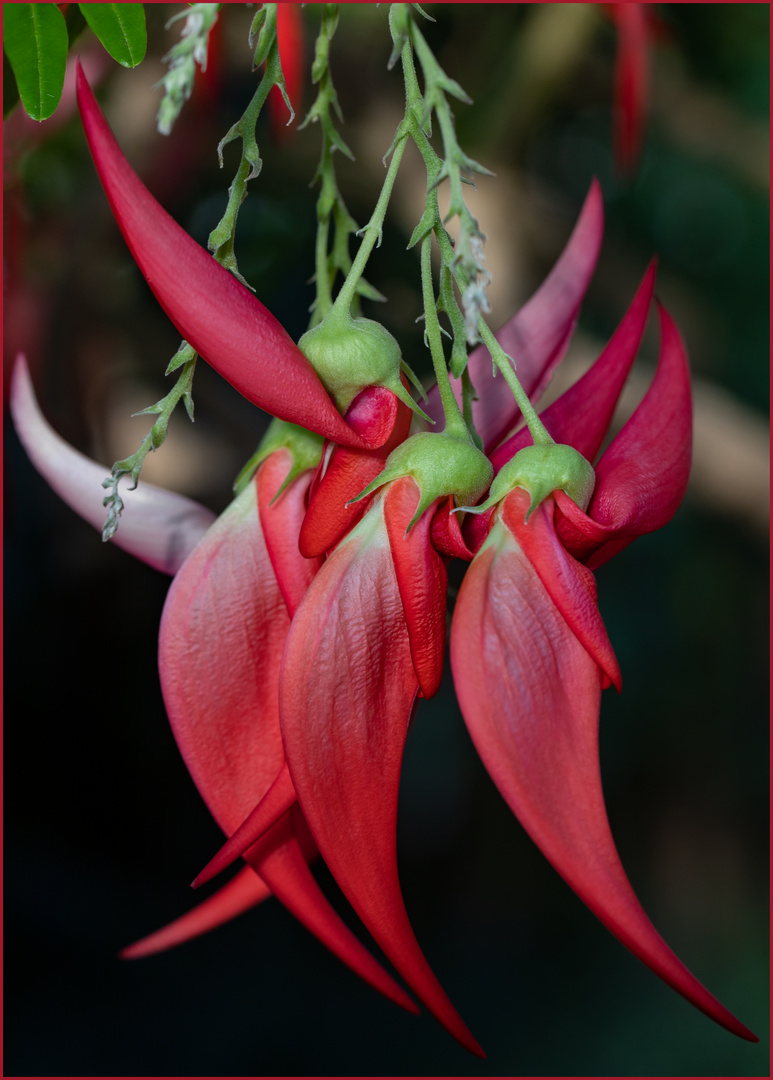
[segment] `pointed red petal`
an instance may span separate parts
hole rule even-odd
[[[529,508],[530,496],[525,490],[517,488],[506,497],[501,508],[502,519],[535,570],[553,602],[574,634],[611,683],[619,692],[621,688],[621,672],[598,609],[596,584],[593,573],[567,553],[557,536],[553,520],[556,505],[551,497],[533,511],[527,523],[524,518]]]
[[[596,487],[589,509],[589,517],[623,535],[637,535],[658,529],[669,521],[678,507],[686,491],[691,462],[692,432],[692,411],[690,377],[686,351],[677,329],[667,311],[659,305],[661,344],[659,363],[652,385],[635,412],[601,457],[596,469]]]
[[[309,869],[294,831],[291,816],[288,812],[246,854],[247,860],[266,882],[272,892],[294,916],[332,952],[358,975],[389,999],[412,1013],[418,1013],[418,1008],[406,992],[384,970],[340,919],[324,896]]]
[[[270,896],[271,892],[263,880],[249,867],[244,867],[229,881],[216,892],[184,915],[157,931],[121,950],[119,955],[124,959],[139,959],[165,950],[186,942],[223,924]]]
[[[562,254],[543,284],[515,316],[495,335],[505,352],[513,357],[519,380],[532,401],[536,401],[545,389],[556,366],[564,355],[575,326],[580,306],[595,268],[603,233],[603,205],[599,183],[594,179],[572,234]],[[521,415],[501,375],[493,376],[489,351],[480,345],[470,355],[468,370],[480,400],[473,402],[472,409],[475,426],[487,453],[498,444],[516,424]],[[437,421],[443,416],[437,390],[431,393],[426,411]],[[461,389],[458,384],[454,389],[461,402]]]
[[[363,440],[346,425],[310,364],[275,318],[250,291],[225,270],[178,225],[155,200],[128,164],[103,116],[80,66],[77,75],[78,102],[85,133],[101,180],[117,222],[139,268],[159,302],[184,338],[225,378],[250,401],[269,412],[346,445],[363,446]]]
[[[266,794],[245,820],[192,882],[192,888],[198,888],[216,876],[241,856],[273,825],[288,811],[296,800],[296,796],[286,763]]]
[[[33,465],[65,503],[101,533],[107,513],[103,505],[105,493],[102,482],[109,473],[108,468],[90,460],[63,440],[48,424],[38,407],[25,358],[20,354],[13,370],[9,404],[16,431]],[[210,510],[187,498],[143,482],[133,491],[122,482],[119,490],[126,506],[112,543],[164,573],[174,574],[216,518]]]
[[[428,508],[406,535],[420,498],[418,486],[409,476],[389,484],[384,499],[384,515],[397,582],[408,631],[413,664],[423,697],[430,698],[438,691],[442,678],[446,636],[446,599],[448,579],[445,563],[432,545],[430,532],[436,506]]]
[[[305,559],[299,550],[298,536],[306,511],[306,500],[312,473],[308,472],[295,478],[277,499],[276,495],[284,483],[292,464],[292,457],[287,449],[273,452],[261,465],[256,476],[259,518],[267,550],[275,576],[291,617],[297,608],[311,581],[321,565],[321,559]]]
[[[627,879],[614,846],[604,806],[598,760],[598,720],[602,673],[559,613],[533,566],[501,522],[495,523],[488,542],[470,566],[462,584],[452,623],[451,658],[458,698],[471,736],[491,777],[525,829],[569,885],[623,944],[682,995],[719,1023],[745,1039],[755,1037],[704,988],[670,950],[649,921]]]
[[[281,722],[288,763],[301,807],[328,868],[372,935],[411,988],[452,1035],[475,1053],[481,1052],[438,983],[416,941],[403,904],[397,872],[396,845],[397,800],[404,743],[417,690],[408,635],[384,520],[384,495],[378,495],[362,520],[324,564],[295,615],[287,642],[280,681]]]
[[[619,398],[636,356],[645,326],[653,292],[656,266],[652,262],[626,314],[604,350],[588,372],[574,384],[542,413],[540,418],[555,441],[573,446],[590,462],[594,460],[608,430]],[[496,472],[521,449],[532,441],[528,430],[525,426],[493,452],[491,460]]]
[[[323,555],[334,548],[362,517],[370,502],[370,497],[347,506],[382,471],[387,457],[408,436],[412,415],[411,410],[396,398],[392,392],[382,387],[368,387],[359,394],[346,413],[346,419],[352,428],[364,437],[378,425],[390,433],[380,449],[371,451],[335,446],[323,459],[319,478],[314,485],[300,534],[299,546],[302,553],[308,557]]]

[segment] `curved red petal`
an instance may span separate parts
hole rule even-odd
[[[645,327],[654,289],[656,265],[653,260],[626,314],[604,350],[590,369],[542,413],[540,418],[555,442],[572,445],[590,462],[596,457],[612,420],[615,408],[637,353]],[[533,442],[528,429],[524,426],[490,455],[496,472],[521,449]]]
[[[692,444],[692,406],[689,368],[686,352],[678,331],[667,311],[658,304],[661,333],[660,357],[654,380],[638,408],[601,457],[596,468],[596,486],[588,511],[589,517],[621,536],[633,536],[656,530],[669,521],[682,501],[689,478]]]
[[[280,683],[280,712],[287,760],[299,802],[323,858],[360,918],[406,982],[452,1035],[475,1053],[481,1052],[435,978],[416,941],[403,904],[397,872],[396,833],[398,791],[404,743],[418,687],[412,663],[408,634],[384,520],[384,495],[378,495],[366,515],[323,565],[294,617],[285,652]]]
[[[101,532],[107,513],[103,504],[105,493],[102,483],[110,470],[86,457],[63,440],[49,425],[38,406],[25,358],[19,355],[12,374],[9,407],[16,431],[33,465],[57,494],[81,517]],[[190,499],[143,482],[134,491],[122,484],[120,490],[125,506],[120,526],[112,541],[115,545],[159,570],[172,575],[176,572],[216,518],[211,511]]]
[[[248,862],[265,881],[278,900],[332,952],[358,975],[389,999],[412,1013],[418,1013],[418,1008],[410,997],[368,952],[362,944],[346,926],[328,902],[310,871],[294,830],[292,816],[288,812],[245,854]]]
[[[278,417],[297,424],[346,445],[363,446],[363,440],[350,429],[336,409],[311,365],[276,319],[232,274],[223,268],[163,210],[128,164],[103,116],[80,66],[77,75],[78,103],[86,136],[101,180],[117,222],[141,272],[174,325],[197,352],[250,401]]]
[[[451,558],[459,558],[468,562],[472,559],[474,552],[469,548],[461,527],[460,519],[462,515],[452,512],[454,508],[454,496],[449,496],[439,506],[432,519],[431,532],[432,543],[436,550],[446,557]]]
[[[198,888],[216,876],[241,856],[290,809],[296,801],[296,796],[286,763],[266,794],[245,820],[192,882],[192,888]]]
[[[643,911],[624,872],[610,832],[603,799],[598,758],[598,720],[602,672],[557,610],[532,564],[499,521],[463,579],[452,623],[451,658],[458,698],[473,741],[496,786],[533,840],[581,899],[625,946],[676,990],[718,1023],[746,1039],[755,1037],[704,988],[665,944]]]
[[[568,243],[548,277],[516,315],[497,332],[496,337],[507,354],[513,357],[519,380],[532,401],[536,401],[547,385],[556,366],[564,355],[575,326],[580,306],[595,268],[603,235],[603,204],[599,183],[594,180]],[[479,399],[472,404],[473,420],[487,453],[499,443],[515,425],[521,414],[501,375],[494,376],[489,352],[482,344],[470,354],[468,370]],[[430,393],[426,410],[433,419],[439,420],[443,414],[437,389]],[[461,403],[461,389],[458,384],[454,388]]]
[[[190,911],[157,931],[121,950],[119,955],[124,959],[138,959],[161,952],[199,936],[234,918],[270,896],[271,891],[262,879],[249,867],[243,867],[235,876],[217,891]]]
[[[291,617],[297,608],[311,581],[321,565],[321,559],[305,559],[299,550],[299,534],[306,511],[306,500],[312,474],[308,472],[295,478],[276,499],[277,493],[284,483],[292,465],[290,451],[282,449],[272,453],[259,467],[256,479],[259,517],[265,543],[275,576]]]
[[[299,546],[302,553],[308,557],[323,555],[334,548],[362,517],[370,502],[370,497],[347,506],[382,471],[387,457],[408,436],[412,415],[411,410],[396,398],[392,391],[382,387],[368,387],[359,394],[346,413],[346,420],[354,430],[363,435],[389,429],[389,435],[378,450],[359,450],[335,445],[323,459],[319,477],[313,485],[308,507],[300,533]]]
[[[548,594],[574,634],[610,682],[620,692],[622,675],[598,609],[596,583],[592,573],[566,551],[557,536],[553,520],[555,504],[552,498],[541,503],[531,514],[527,523],[524,519],[530,504],[530,495],[518,487],[505,498],[500,511],[502,519],[537,573]]]
[[[434,548],[430,536],[435,506],[428,508],[408,532],[408,527],[415,513],[420,497],[418,486],[409,476],[389,484],[384,497],[384,517],[399,591],[408,632],[413,665],[423,698],[430,698],[438,691],[442,678],[446,636],[446,600],[448,577],[444,561]]]

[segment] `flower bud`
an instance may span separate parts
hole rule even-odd
[[[453,495],[457,502],[475,502],[491,483],[493,468],[487,457],[468,440],[445,433],[420,432],[411,437],[395,449],[387,459],[384,470],[356,499],[363,498],[384,484],[404,476],[411,476],[419,487],[420,497],[416,512],[409,525],[409,530],[426,509],[439,498]]]
[[[342,415],[357,395],[367,386],[384,386],[413,409],[420,412],[400,381],[401,351],[397,340],[380,324],[370,319],[355,318],[332,311],[321,323],[303,335],[297,345],[310,362]]]
[[[595,485],[595,474],[592,466],[579,452],[569,445],[552,443],[526,446],[502,467],[492,483],[489,498],[478,507],[462,507],[468,511],[481,513],[500,502],[513,488],[520,487],[529,492],[531,499],[527,520],[531,512],[554,491],[562,489],[584,512],[588,507]]]

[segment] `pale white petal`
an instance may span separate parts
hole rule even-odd
[[[16,431],[32,463],[52,488],[75,512],[100,532],[107,514],[102,501],[106,493],[102,483],[110,471],[76,450],[61,438],[48,424],[37,403],[25,357],[19,354],[13,371],[9,405]],[[125,504],[120,526],[111,542],[162,572],[174,574],[215,519],[211,511],[188,498],[145,483],[140,483],[135,491],[130,490],[131,480],[121,482],[120,492]]]

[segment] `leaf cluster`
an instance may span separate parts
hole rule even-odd
[[[4,78],[4,116],[20,98],[24,109],[33,120],[42,121],[51,116],[58,106],[62,94],[68,51],[77,37],[87,24],[111,57],[124,67],[135,68],[144,58],[148,46],[144,5],[140,3],[116,4],[87,3],[70,6],[66,17],[55,3],[32,4],[14,3],[4,5],[3,18]]]

